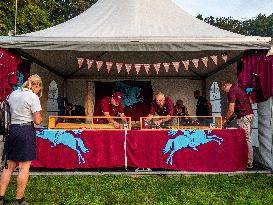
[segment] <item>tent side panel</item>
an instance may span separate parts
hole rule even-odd
[[[41,113],[42,113],[43,122],[41,126],[46,127],[48,124],[48,114],[47,105],[49,93],[49,87],[50,83],[54,80],[56,82],[58,90],[58,96],[60,97],[64,97],[64,82],[63,78],[45,69],[34,63],[31,66],[30,71],[30,75],[34,74],[38,74],[42,79],[43,83],[43,94],[41,98],[40,98],[42,109]]]
[[[273,169],[273,155],[272,150],[273,144],[272,133],[273,135],[272,122],[273,118],[272,117],[273,113],[272,106],[272,102],[273,98],[272,97],[267,100],[267,101],[259,103],[258,106],[258,125],[259,129],[258,133],[259,141],[259,149],[261,157],[261,158],[256,159],[259,160],[257,161],[268,167],[272,169]]]

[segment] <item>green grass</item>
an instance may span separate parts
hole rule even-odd
[[[142,176],[138,177],[124,176],[31,176],[26,191],[26,198],[29,203],[34,205],[42,204],[49,205],[56,204],[72,205],[105,204],[109,205],[118,204],[156,204],[160,205],[201,204],[256,204],[262,204],[269,205],[273,204],[273,176],[258,175],[243,175],[229,176],[225,175],[199,176]],[[13,176],[6,195],[10,204],[14,199],[16,188],[16,177]]]

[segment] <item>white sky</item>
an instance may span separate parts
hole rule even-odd
[[[207,17],[211,16],[216,17],[232,17],[235,19],[242,20],[249,19],[256,16],[260,13],[267,15],[267,16],[273,13],[273,0],[172,0],[175,2],[182,8],[187,12],[194,16],[196,16],[201,13],[203,17]]]

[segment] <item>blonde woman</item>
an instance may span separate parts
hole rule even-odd
[[[40,77],[36,74],[29,77],[27,81],[23,84],[21,88],[16,90],[11,93],[7,100],[10,106],[11,118],[11,123],[9,136],[7,140],[7,165],[4,169],[0,181],[0,205],[5,203],[5,193],[7,188],[10,181],[10,178],[16,166],[16,162],[19,162],[19,172],[17,178],[17,188],[15,205],[19,205],[20,204],[24,205],[28,204],[24,199],[24,194],[27,183],[28,182],[30,165],[31,165],[31,161],[36,159],[36,142],[34,124],[38,125],[42,123],[42,119],[40,111],[42,111],[39,98],[42,94],[42,81]]]

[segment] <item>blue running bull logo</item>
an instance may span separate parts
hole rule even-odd
[[[81,134],[82,131],[76,131],[76,130],[71,133],[71,132],[72,131],[68,132],[61,130],[56,131],[50,130],[41,130],[43,131],[38,131],[36,132],[36,136],[41,138],[45,140],[48,140],[53,143],[51,147],[55,147],[58,144],[67,146],[73,150],[77,152],[78,156],[78,164],[84,164],[85,162],[85,160],[82,155],[81,152],[86,153],[90,152],[88,151],[90,150],[86,148],[82,140],[83,139],[78,138],[73,136],[72,133],[79,134]]]
[[[197,147],[202,144],[205,144],[210,142],[213,141],[217,142],[220,146],[223,141],[224,140],[216,135],[209,135],[213,131],[209,130],[208,129],[207,134],[205,130],[181,130],[183,133],[183,135],[179,135],[174,138],[168,140],[164,149],[163,150],[164,155],[170,151],[170,154],[166,161],[166,164],[168,164],[172,165],[172,158],[175,152],[176,152],[181,149],[186,148],[191,148],[196,151],[198,151]],[[179,130],[172,130],[168,132],[168,135],[173,136],[177,134]]]

